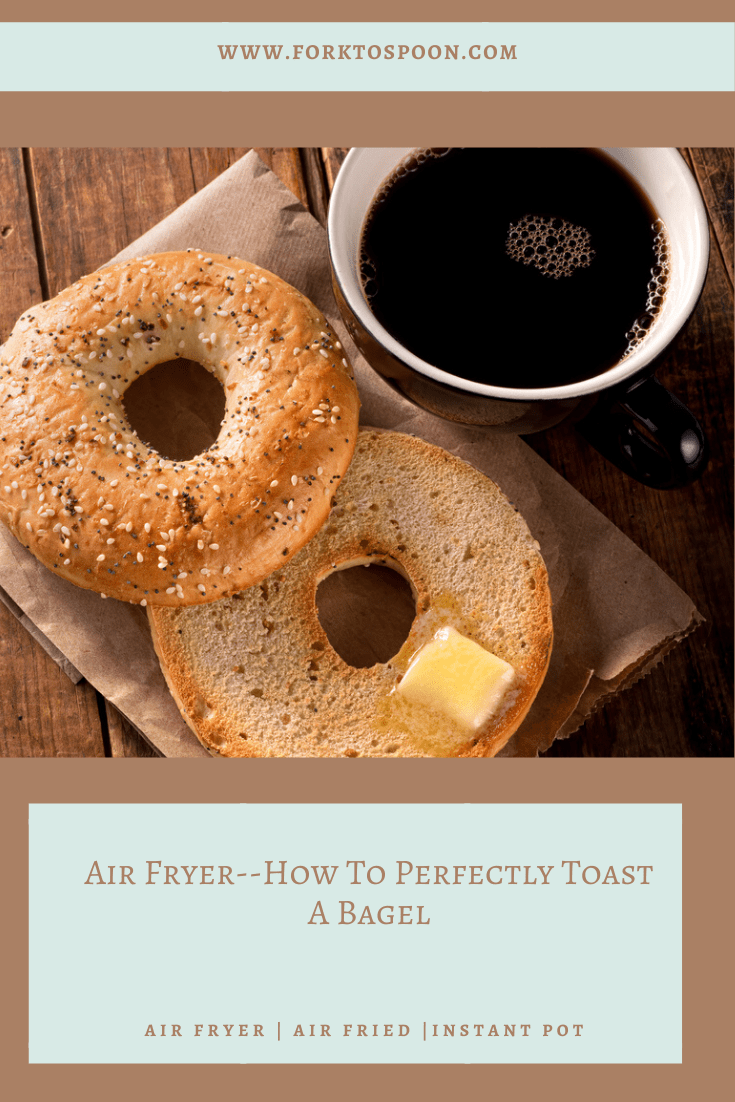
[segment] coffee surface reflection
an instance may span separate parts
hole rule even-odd
[[[626,171],[600,150],[461,148],[418,151],[403,161],[379,189],[362,230],[360,264],[363,291],[377,320],[406,348],[433,366],[470,381],[512,388],[535,388],[565,385],[596,376],[614,366],[644,339],[663,303],[668,275],[666,230],[646,195]]]

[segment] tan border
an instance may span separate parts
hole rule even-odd
[[[372,0],[365,18],[371,21],[473,21],[514,22],[549,21],[552,14],[565,21],[644,21],[660,19],[667,21],[733,21],[731,0],[705,0],[694,7],[688,0],[671,0],[665,5],[658,0],[618,0],[607,16],[603,15],[586,0],[565,0],[550,10],[548,0],[526,0],[522,5],[516,0],[498,0],[489,11],[487,0],[463,0],[449,7],[445,0],[423,0],[420,6],[410,0]],[[101,7],[97,0],[71,0],[60,8],[56,0],[38,0],[33,6],[33,21],[73,21],[177,22],[250,21],[271,19],[269,10],[251,11],[246,9],[240,0],[221,0],[214,10],[197,0],[178,0],[173,14],[170,4],[153,4],[148,0],[128,0],[123,10]],[[309,5],[308,14],[311,20],[343,22],[351,18],[343,0],[320,0]],[[303,0],[280,0],[277,11],[280,21],[306,21]]]
[[[0,1016],[0,1050],[4,1092],[12,1099],[149,1099],[173,1092],[183,1101],[227,1092],[272,1099],[408,1097],[440,1098],[502,1091],[515,1099],[646,1100],[663,1096],[670,1102],[724,1097],[730,1071],[733,894],[729,855],[733,824],[734,761],[592,760],[477,762],[283,762],[279,763],[36,761],[8,759],[0,762],[0,836],[4,841],[2,885],[6,905],[0,909],[0,934],[5,960]],[[427,801],[664,801],[684,804],[684,1062],[682,1066],[588,1066],[236,1067],[226,1066],[28,1067],[27,1060],[27,804],[34,801],[99,801]],[[453,95],[248,97],[247,127],[237,110],[239,97],[212,94],[147,96],[0,95],[4,144],[325,145],[377,144],[436,143],[450,132],[455,143],[732,145],[735,127],[732,95]],[[614,19],[691,18],[693,9],[679,0],[666,5],[620,0]],[[372,19],[408,17],[407,6],[376,0],[370,10]],[[731,5],[711,0],[696,9],[698,19],[731,19]],[[166,19],[147,3],[130,0],[124,11],[128,19]],[[465,2],[451,15],[465,19],[488,19],[487,4]],[[64,7],[66,18],[99,18],[99,5],[75,4]],[[589,4],[567,2],[556,18],[588,19]],[[548,4],[540,0],[523,5],[523,19],[548,19]],[[344,18],[344,4],[322,3],[311,18]],[[446,5],[432,1],[421,6],[421,19],[446,18]],[[186,0],[176,8],[177,19],[201,18],[203,8]],[[227,1],[217,9],[218,19],[242,19],[242,5]],[[45,0],[33,10],[36,17],[58,18],[58,7]],[[518,19],[518,4],[492,10],[494,20]],[[289,1],[278,8],[282,16],[302,19],[304,10]],[[653,938],[657,932],[630,927],[620,937]],[[135,951],[134,931],[124,931],[128,951]],[[204,958],[193,940],[192,968]]]
[[[405,93],[250,93],[246,92],[168,93],[0,93],[1,143],[6,146],[306,146],[486,144],[491,145],[624,145],[723,146],[732,144],[735,95],[728,93]]]
[[[735,827],[732,801],[735,761],[529,761],[428,763],[374,762],[170,762],[32,761],[15,759],[1,763],[0,836],[7,841],[3,867],[3,894],[15,904],[0,909],[0,935],[6,958],[0,1024],[4,1086],[10,1099],[74,1098],[78,1102],[157,1097],[170,1092],[183,1102],[235,1091],[257,1098],[374,1098],[375,1094],[397,1099],[407,1090],[428,1100],[499,1090],[517,1099],[618,1100],[622,1094],[631,1102],[664,1096],[670,1102],[723,1097],[729,1077],[733,1015],[729,981],[733,965],[732,913],[734,898],[730,868],[721,858]],[[27,1062],[27,822],[29,802],[87,802],[101,802],[601,802],[684,802],[684,1060],[682,1065],[597,1065],[231,1066],[28,1066]],[[110,931],[111,951],[135,951],[135,931]],[[655,939],[656,931],[629,927],[620,937]],[[206,958],[193,933],[190,967],[196,967]],[[53,916],[49,914],[49,937],[53,937]],[[553,952],[553,935],[548,936],[548,951]]]

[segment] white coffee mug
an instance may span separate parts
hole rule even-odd
[[[602,151],[630,173],[666,226],[670,271],[662,308],[642,342],[619,363],[597,375],[566,385],[524,389],[477,382],[449,374],[412,353],[385,329],[372,312],[361,286],[359,259],[362,228],[376,192],[392,171],[416,149],[408,148],[361,148],[351,150],[340,169],[330,203],[328,233],[335,294],[349,331],[370,364],[416,404],[453,421],[520,433],[535,432],[558,423],[580,407],[593,410],[580,426],[586,437],[604,454],[641,482],[660,487],[681,485],[698,477],[706,464],[706,445],[702,431],[692,413],[653,378],[653,371],[694,310],[706,278],[709,254],[709,232],[707,216],[696,181],[678,150],[671,148],[607,148]]]

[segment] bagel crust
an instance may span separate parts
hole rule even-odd
[[[138,604],[179,606],[208,603],[251,586],[288,561],[318,531],[329,513],[331,498],[349,464],[356,440],[359,400],[345,352],[320,311],[299,292],[271,273],[237,258],[191,250],[142,257],[89,274],[51,300],[30,309],[19,319],[0,356],[0,516],[16,537],[45,565],[80,587]],[[181,358],[198,361],[223,384],[227,406],[218,438],[206,451],[187,461],[167,460],[144,443],[131,428],[122,403],[127,386],[155,365]]]
[[[337,492],[332,517],[288,567],[237,597],[198,609],[148,609],[155,644],[167,682],[186,721],[210,753],[233,757],[278,756],[494,757],[520,725],[544,680],[551,653],[553,634],[547,572],[537,544],[519,513],[492,481],[452,454],[416,438],[392,432],[362,430],[350,470]],[[351,667],[334,651],[318,617],[316,599],[318,582],[336,570],[374,563],[389,565],[411,582],[417,612],[406,641],[392,660],[366,668]],[[450,626],[512,665],[515,677],[498,711],[477,731],[462,729],[443,713],[410,703],[397,689],[413,655],[441,629]]]

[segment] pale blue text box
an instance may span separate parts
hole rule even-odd
[[[681,808],[677,805],[33,805],[30,810],[30,1061],[44,1063],[387,1062],[652,1063],[681,1061]],[[368,906],[373,922],[340,924],[341,902],[350,900],[358,917]],[[286,862],[286,883],[266,884],[267,862]],[[313,866],[337,866],[331,885],[314,883]],[[596,866],[609,883],[584,884],[580,870]],[[634,866],[635,883],[614,885],[609,867],[621,881],[624,866]],[[378,923],[378,908],[394,907],[394,925]],[[121,865],[132,866],[134,884],[119,884]],[[179,885],[165,882],[164,865],[176,866]],[[231,867],[233,884],[218,883],[220,865]],[[319,901],[328,923],[308,922]],[[417,884],[418,866],[429,866],[429,884]],[[399,860],[414,867],[399,885]],[[446,866],[448,883],[437,882],[436,866]],[[351,861],[365,862],[354,885]],[[545,886],[536,866],[552,867]],[[161,871],[149,877],[148,862],[161,862]],[[199,866],[187,884],[183,866]]]
[[[3,49],[0,91],[493,91],[733,91],[735,87],[734,23],[710,22],[416,23],[155,23],[0,23]]]

